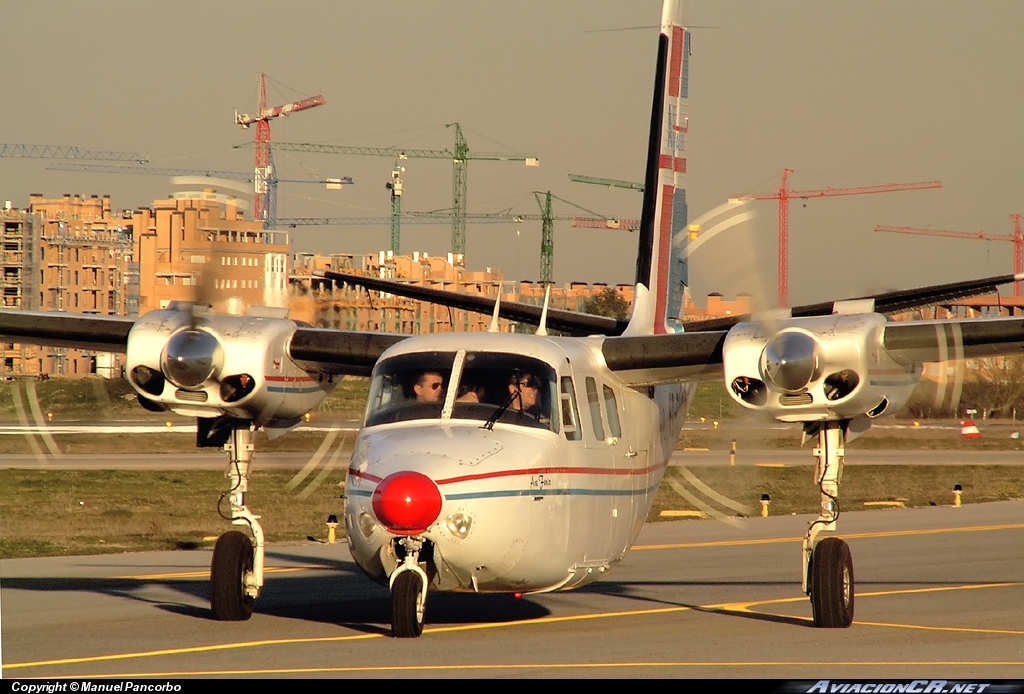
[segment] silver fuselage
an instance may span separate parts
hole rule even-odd
[[[375,520],[371,500],[376,485],[391,474],[406,470],[422,473],[435,482],[443,499],[439,518],[420,536],[431,544],[432,589],[489,592],[537,592],[576,587],[595,580],[622,559],[643,525],[678,435],[690,394],[690,386],[675,385],[637,390],[628,387],[603,365],[600,349],[603,338],[579,339],[524,335],[462,334],[414,337],[391,348],[380,360],[419,353],[506,354],[537,359],[552,368],[564,390],[567,377],[574,386],[575,421],[548,428],[531,428],[496,420],[490,428],[481,420],[461,419],[449,412],[433,417],[365,426],[357,437],[347,481],[346,530],[353,557],[370,577],[383,583],[399,563],[392,534]]]

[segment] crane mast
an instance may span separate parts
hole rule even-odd
[[[270,149],[271,137],[270,120],[304,110],[325,104],[327,100],[320,94],[290,103],[268,108],[266,93],[266,75],[261,72],[259,78],[259,100],[258,111],[255,116],[235,112],[235,123],[247,129],[256,123],[255,148],[254,189],[254,216],[256,220],[262,221],[265,229],[273,229],[276,225],[276,188],[277,180],[274,171],[272,154]]]

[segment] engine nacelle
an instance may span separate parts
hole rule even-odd
[[[295,423],[307,412],[316,407],[333,387],[332,379],[306,372],[288,358],[286,347],[297,326],[292,320],[255,315],[235,316],[208,314],[193,315],[191,309],[175,307],[146,314],[133,326],[128,339],[126,359],[126,377],[147,409],[168,409],[182,415],[210,418],[225,415],[254,421],[258,425],[285,427]]]
[[[882,346],[881,340],[886,320],[883,315],[871,313],[739,323],[728,332],[723,349],[725,383],[730,396],[746,409],[786,422],[801,422],[852,419],[861,416],[876,417],[886,412],[893,413],[908,400],[922,373],[922,365],[896,362]]]

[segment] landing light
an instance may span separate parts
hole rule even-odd
[[[370,514],[364,511],[358,515],[357,523],[360,533],[367,539],[369,539],[377,527],[374,517]]]
[[[460,539],[465,539],[468,537],[472,523],[472,518],[467,514],[463,512],[456,512],[448,516],[445,520],[445,527],[452,535]]]

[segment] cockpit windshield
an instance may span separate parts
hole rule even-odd
[[[559,421],[552,408],[558,401],[555,372],[548,364],[537,359],[516,354],[485,352],[430,352],[395,356],[379,363],[374,370],[367,408],[366,425],[371,426],[393,422],[420,419],[468,419],[493,424],[498,422],[558,431]]]

